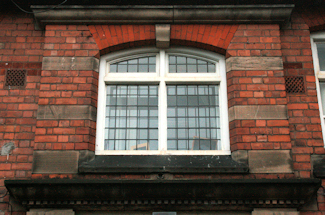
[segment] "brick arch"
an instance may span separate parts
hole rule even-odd
[[[302,8],[297,12],[302,15],[301,16],[305,22],[309,27],[310,31],[318,31],[325,30],[325,9],[324,7],[320,7],[314,8],[305,7],[303,8]]]
[[[197,47],[198,48],[213,51],[225,55],[228,47],[239,25],[171,25],[170,42],[171,46],[176,45]],[[100,50],[101,55],[114,51],[133,47],[146,46],[153,46],[155,43],[155,25],[89,25],[88,27]]]

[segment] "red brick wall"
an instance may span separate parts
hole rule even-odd
[[[39,105],[90,105],[96,107],[97,103],[98,73],[95,71],[76,70],[66,71],[53,71],[43,70],[40,82]],[[35,142],[35,149],[40,150],[81,150],[88,149],[94,151],[95,143],[95,122],[90,120],[42,120],[38,119],[37,124]],[[98,55],[98,48],[87,26],[81,25],[78,26],[74,25],[55,25],[51,26],[46,26],[45,35],[44,56],[59,57],[85,57]]]
[[[40,82],[41,64],[43,55],[44,31],[34,31],[33,16],[20,13],[0,15],[0,43],[4,43],[4,48],[0,48],[0,144],[1,148],[5,143],[13,142],[17,148],[12,152],[7,161],[7,156],[0,156],[0,197],[6,193],[4,186],[4,180],[12,178],[18,179],[31,178],[31,172],[33,156],[34,140],[36,125],[36,113],[38,106],[38,99]],[[7,69],[14,70],[27,70],[26,86],[22,89],[4,89],[5,81],[5,73]],[[4,211],[8,211],[8,204],[2,203],[0,206],[0,210]],[[8,201],[10,196],[6,195],[1,201]]]
[[[285,86],[282,70],[270,71],[265,70],[259,71],[231,71],[227,73],[228,85],[228,95],[229,107],[240,105],[287,105]],[[291,149],[288,120],[235,120],[230,123],[231,151],[245,149],[249,150],[253,149]],[[278,25],[240,25],[228,47],[227,52],[230,56],[243,57],[280,57],[282,54],[280,40],[280,33]]]

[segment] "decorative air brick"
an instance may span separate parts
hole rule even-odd
[[[286,92],[289,93],[305,93],[305,90],[304,77],[300,76],[286,76],[285,79]]]
[[[25,87],[26,83],[26,70],[7,70],[6,72],[6,76],[5,87],[9,89],[20,89]]]

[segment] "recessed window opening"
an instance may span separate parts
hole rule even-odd
[[[194,49],[171,49],[167,50],[149,49],[139,49],[106,55],[101,60],[100,74],[96,148],[96,154],[132,154],[136,155],[153,154],[208,154],[213,155],[218,154],[229,154],[229,135],[226,90],[225,62],[223,56],[213,53]]]

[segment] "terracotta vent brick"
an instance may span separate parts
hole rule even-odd
[[[6,75],[5,87],[8,89],[16,89],[25,87],[26,79],[26,70],[7,70]]]
[[[289,93],[305,93],[305,89],[304,78],[301,76],[286,76],[285,78],[286,92]]]

